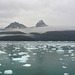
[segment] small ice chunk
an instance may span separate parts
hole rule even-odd
[[[65,55],[63,56],[68,57],[70,55]]]
[[[32,66],[30,65],[32,64],[26,64],[22,66],[28,67]]]
[[[13,56],[10,54],[8,54],[8,56]]]
[[[73,50],[69,50],[68,53],[72,53]]]
[[[14,53],[13,56],[17,56],[18,55]]]
[[[2,51],[0,51],[0,54],[8,54],[6,52]]]
[[[61,57],[60,60],[63,60]]]
[[[35,50],[39,48],[37,48],[25,48],[28,50]]]
[[[33,55],[36,55],[38,53],[33,53]]]
[[[22,58],[27,58],[31,56],[29,55],[26,55],[22,56]]]
[[[62,68],[66,69],[67,67],[66,66],[62,66]]]
[[[71,56],[74,56],[74,53],[72,53]]]
[[[64,75],[70,75],[68,73],[64,73]]]
[[[1,74],[2,74],[1,70],[0,73]]]
[[[52,50],[56,50],[56,48],[52,48]]]
[[[72,61],[75,61],[75,57],[71,57]]]
[[[71,47],[75,47],[75,45],[71,45]]]
[[[21,63],[25,62],[23,63],[27,62],[28,58],[25,56],[20,57],[22,58],[13,58],[12,60],[16,62],[23,62]]]
[[[0,67],[2,65],[0,62]]]
[[[25,52],[19,52],[21,53],[17,53],[20,55],[28,54]]]
[[[20,49],[20,47],[15,47],[15,50]]]
[[[57,50],[56,52],[59,54],[64,54],[64,50]]]
[[[11,70],[6,70],[5,69],[4,74],[13,74],[13,71]]]

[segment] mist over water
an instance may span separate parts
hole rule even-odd
[[[50,41],[46,42],[42,41],[44,42],[39,41],[33,42],[35,41],[31,42],[31,41],[26,42],[20,41],[22,42],[16,42],[18,41],[13,42],[9,41],[10,42],[5,41],[7,42],[2,41],[4,42],[0,42],[0,75],[75,75],[75,42],[70,42],[66,41],[62,42],[58,41],[60,42],[54,42]]]

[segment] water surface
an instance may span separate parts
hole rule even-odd
[[[30,42],[22,42],[24,41],[19,42],[15,41],[15,42],[8,41],[10,42],[5,41],[7,42],[2,41],[4,42],[0,42],[0,75],[6,75],[5,71],[7,70],[11,70],[13,72],[11,73],[9,72],[10,75],[75,75],[75,42],[67,42],[69,41],[62,42],[58,41],[60,42],[54,42],[50,41],[46,42],[42,41],[44,42],[39,41],[37,42],[32,41],[34,42],[28,41]]]

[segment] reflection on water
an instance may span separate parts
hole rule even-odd
[[[0,42],[0,75],[75,75],[75,43],[73,42],[53,42],[49,41],[47,42],[43,42],[37,41],[39,42],[18,42],[14,41],[16,42]]]

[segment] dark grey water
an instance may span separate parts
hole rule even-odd
[[[49,41],[47,42],[43,42],[37,41],[39,42],[18,42],[14,41],[16,42],[0,42],[0,75],[75,75],[75,42],[53,42]]]

